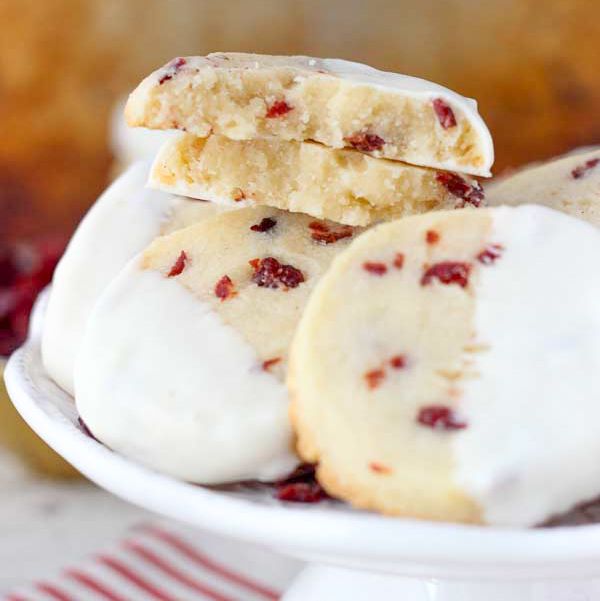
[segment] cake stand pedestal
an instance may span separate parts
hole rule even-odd
[[[470,526],[385,517],[355,510],[341,503],[327,501],[316,505],[299,506],[276,501],[268,491],[241,489],[218,491],[182,482],[149,470],[111,451],[82,432],[78,424],[73,399],[53,383],[44,372],[40,357],[39,334],[43,320],[44,306],[43,298],[35,312],[30,340],[11,357],[5,372],[5,380],[9,394],[19,412],[37,434],[88,478],[119,497],[164,516],[235,539],[257,543],[286,555],[304,560],[309,564],[284,596],[284,601],[323,601],[327,600],[364,601],[395,599],[410,601],[593,601],[600,599],[600,525],[529,529],[515,529]]]

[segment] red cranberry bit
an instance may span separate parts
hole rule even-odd
[[[389,467],[384,465],[377,462],[371,462],[369,465],[370,470],[378,474],[389,474],[393,471]]]
[[[336,231],[320,232],[322,231],[312,231],[311,238],[316,241],[323,244],[330,244],[335,243],[340,240],[346,238],[353,236],[353,229],[349,226],[348,226]]]
[[[183,66],[187,63],[186,59],[182,57],[178,57],[169,63],[165,68],[167,71],[159,80],[159,85],[163,84],[167,81],[171,80]]]
[[[454,412],[449,407],[442,405],[433,405],[420,408],[417,418],[418,423],[431,428],[443,430],[453,430],[466,428],[467,424],[459,420]]]
[[[248,261],[249,265],[256,271],[258,268],[260,264],[260,260],[259,258],[255,258]]]
[[[384,263],[380,262],[364,262],[363,265],[363,269],[368,272],[375,275],[380,276],[384,275],[387,271],[387,267]]]
[[[306,280],[300,270],[290,265],[283,265],[276,259],[272,257],[267,257],[256,262],[252,259],[251,264],[254,268],[255,272],[252,279],[259,287],[278,288],[281,283],[287,288],[294,288]]]
[[[426,242],[431,245],[435,244],[439,241],[440,237],[439,233],[433,230],[427,230],[426,235]]]
[[[443,129],[451,128],[456,126],[457,122],[453,111],[450,107],[444,100],[440,98],[433,99],[433,108],[437,117],[439,122]]]
[[[482,251],[477,255],[477,260],[481,263],[485,265],[489,265],[494,263],[501,255],[504,249],[502,245],[497,244],[493,244],[488,246]]]
[[[475,207],[479,207],[484,198],[484,193],[483,189],[479,183],[475,181],[471,184],[457,174],[445,171],[441,171],[436,174],[436,180],[451,194],[459,198],[462,202],[457,205],[457,208],[463,208],[468,203]]]
[[[290,502],[305,503],[316,503],[329,497],[327,495],[318,482],[293,482],[286,484],[278,484],[275,495],[278,500]]]
[[[228,275],[224,275],[217,283],[214,290],[215,294],[222,302],[230,298],[234,297],[237,293],[235,290],[235,286],[233,282]]]
[[[280,117],[288,113],[293,110],[293,107],[288,104],[285,100],[278,100],[268,107],[266,114],[266,118],[275,118]]]
[[[321,222],[317,221],[312,221],[314,222],[309,223],[309,227],[312,231],[323,232],[329,232],[329,226]]]
[[[599,164],[600,164],[600,158],[595,158],[587,161],[583,164],[578,166],[571,171],[571,174],[574,179],[579,179],[585,176],[588,172]]]
[[[406,357],[403,355],[394,355],[390,360],[390,364],[392,368],[397,369],[402,369],[407,366],[406,365]]]
[[[239,202],[243,200],[245,200],[246,196],[244,192],[241,188],[235,188],[232,193],[232,198],[235,202]]]
[[[267,217],[262,219],[260,223],[251,226],[250,229],[255,232],[266,232],[273,228],[276,225],[277,221],[271,218]]]
[[[396,253],[393,263],[394,267],[401,270],[404,264],[404,260],[405,258],[403,253]]]
[[[173,277],[177,276],[181,274],[185,268],[188,260],[187,254],[182,250],[180,254],[167,275],[167,277]]]
[[[281,362],[281,357],[276,357],[271,359],[265,360],[262,364],[262,369],[265,371],[270,371],[270,368],[275,365]]]
[[[382,369],[374,369],[364,374],[364,378],[366,382],[368,388],[372,390],[378,388],[381,384],[385,378],[385,371]]]
[[[468,280],[471,267],[468,263],[447,261],[435,264],[425,269],[420,283],[423,286],[429,285],[433,279],[437,279],[441,283],[447,285],[452,284],[456,284],[464,288],[468,285]]]
[[[378,135],[366,132],[358,132],[344,139],[353,148],[362,152],[371,152],[381,150],[385,143],[384,139],[379,136]]]

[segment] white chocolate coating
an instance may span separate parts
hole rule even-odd
[[[217,210],[207,203],[190,200],[145,188],[150,165],[141,162],[133,165],[103,193],[81,222],[55,272],[42,339],[42,358],[48,374],[66,391],[73,394],[73,368],[87,318],[97,298],[128,261],[160,234],[171,228],[171,222],[184,221],[183,226]]]
[[[466,381],[460,407],[469,424],[453,438],[458,482],[480,505],[486,522],[499,525],[532,526],[599,494],[600,418],[600,279],[595,277],[600,249],[600,236],[592,226],[543,207],[528,205],[516,209],[500,208],[493,210],[493,239],[505,247],[502,256],[493,265],[481,269],[474,293],[476,300],[475,328],[477,342],[490,347],[478,354],[473,369],[483,376]]]
[[[155,469],[185,480],[208,484],[251,479],[271,481],[289,473],[298,462],[291,449],[291,429],[287,418],[288,400],[286,387],[277,377],[263,370],[254,350],[235,329],[225,324],[209,304],[198,299],[174,278],[166,278],[157,271],[141,269],[140,258],[135,258],[102,295],[91,316],[76,369],[75,387],[78,410],[95,435],[111,448]]]

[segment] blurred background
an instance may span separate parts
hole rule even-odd
[[[0,0],[0,122],[2,133],[0,148],[0,355],[6,355],[25,334],[28,312],[38,289],[45,284],[69,234],[120,164],[129,160],[118,137],[119,104],[141,78],[176,55],[203,54],[214,51],[242,51],[339,57],[368,63],[378,68],[403,72],[436,81],[477,100],[494,136],[497,155],[495,174],[533,160],[546,158],[578,146],[600,142],[600,2],[591,0],[275,0]],[[77,475],[23,427],[2,392],[0,383],[0,478],[0,540],[12,532],[31,556],[37,543],[23,543],[23,528],[37,518],[56,524],[52,540],[78,540],[75,526],[63,516],[75,511],[72,490],[40,481],[38,476],[70,478]],[[99,513],[128,515],[120,504],[91,494],[84,484],[72,484]],[[0,592],[4,578],[18,578],[14,549],[0,547]],[[16,280],[24,299],[10,318],[1,312]],[[14,274],[7,255],[24,252],[29,261],[25,278]]]

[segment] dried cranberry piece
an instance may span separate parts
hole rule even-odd
[[[280,117],[288,113],[293,110],[293,107],[284,100],[278,100],[268,107],[266,114],[266,118],[275,118]]]
[[[16,259],[13,253],[6,248],[0,248],[0,288],[7,287],[12,284],[18,275],[19,271]]]
[[[239,202],[245,199],[246,195],[244,191],[240,188],[235,188],[232,192],[232,198],[235,202]]]
[[[571,174],[574,179],[579,179],[585,176],[588,172],[599,164],[600,164],[600,158],[595,158],[587,161],[583,164],[576,167],[571,171]]]
[[[315,473],[315,466],[308,464],[302,464],[296,468],[292,474],[275,484],[275,497],[280,500],[292,502],[313,503],[321,501],[330,498],[327,494],[316,480]]]
[[[165,67],[166,73],[163,74],[159,80],[159,85],[163,84],[167,81],[171,80],[183,66],[187,63],[186,59],[182,57],[179,57],[174,59]]]
[[[463,429],[468,425],[464,422],[459,420],[451,408],[443,405],[432,405],[421,408],[418,413],[417,418],[418,423],[431,428],[443,430],[450,430]]]
[[[439,241],[440,237],[439,233],[433,230],[427,230],[425,238],[426,238],[426,242],[431,245],[435,244]]]
[[[232,280],[228,275],[224,275],[217,283],[215,286],[214,291],[215,294],[222,302],[236,295],[235,286]]]
[[[437,279],[441,283],[447,285],[452,284],[456,284],[464,288],[468,285],[468,280],[471,268],[469,264],[461,262],[446,261],[435,264],[425,269],[420,282],[422,286],[429,285],[433,279]]]
[[[276,357],[264,361],[262,364],[262,369],[265,371],[269,371],[272,366],[277,364],[281,362],[281,357]]]
[[[167,273],[167,277],[175,277],[181,274],[185,268],[188,260],[187,254],[182,250],[179,255],[177,259],[171,268],[168,274]]]
[[[362,152],[371,152],[381,150],[385,144],[385,140],[378,135],[366,132],[358,132],[344,139],[353,148]]]
[[[488,246],[482,251],[477,255],[477,260],[481,263],[487,265],[493,264],[501,255],[504,249],[502,245],[497,244],[493,244]]]
[[[329,226],[324,223],[318,221],[314,221],[308,224],[308,226],[311,230],[319,232],[329,232],[330,229]]]
[[[376,473],[381,474],[389,474],[392,472],[391,468],[387,466],[377,462],[370,462],[369,465],[370,470]]]
[[[260,223],[250,226],[250,230],[257,232],[266,232],[273,228],[277,224],[276,220],[268,217],[262,219]]]
[[[385,378],[385,371],[382,369],[375,369],[365,373],[364,378],[366,382],[368,388],[372,390],[378,388],[381,384]]]
[[[312,239],[320,243],[326,244],[330,244],[335,243],[340,240],[346,238],[353,236],[353,229],[349,226],[336,231],[329,231],[325,232],[319,231],[313,231],[311,235]]]
[[[394,267],[401,270],[404,264],[405,257],[403,253],[396,253],[393,263]]]
[[[446,171],[441,171],[436,174],[436,179],[440,184],[444,186],[449,193],[459,198],[462,202],[457,205],[457,208],[463,208],[468,203],[475,207],[479,207],[484,198],[484,193],[483,189],[479,183],[475,181],[471,184],[458,174]]]
[[[272,257],[266,257],[255,264],[254,260],[250,263],[253,265],[255,272],[252,279],[259,287],[278,288],[279,284],[283,284],[286,288],[294,288],[306,280],[300,270],[290,265],[283,265],[276,259]]]
[[[433,108],[440,124],[442,128],[446,129],[451,128],[457,125],[457,122],[453,111],[449,105],[441,98],[437,98],[433,100]]]
[[[406,365],[406,359],[405,355],[394,355],[390,360],[390,364],[392,368],[397,369],[401,369],[405,367]]]
[[[387,271],[387,267],[384,263],[380,262],[364,262],[363,265],[363,269],[368,272],[375,275],[380,276],[384,275]]]

